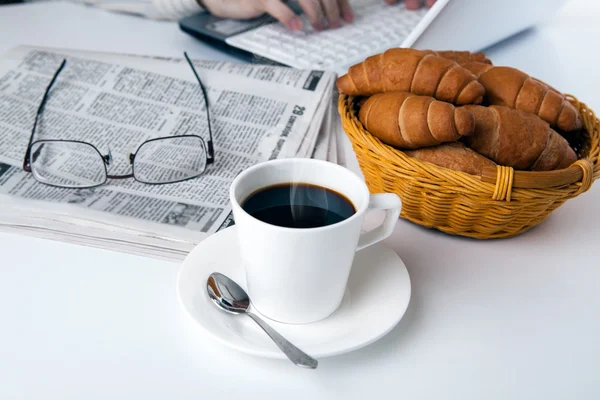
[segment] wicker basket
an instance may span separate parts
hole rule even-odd
[[[365,130],[356,115],[353,97],[342,95],[339,99],[339,109],[344,129],[350,139],[371,193],[389,192],[399,194],[403,203],[401,217],[426,227],[431,227],[447,233],[481,239],[500,238],[515,236],[544,221],[552,212],[566,201],[588,190],[595,179],[600,178],[600,124],[593,111],[573,97],[568,95],[569,100],[579,109],[586,131],[585,142],[580,152],[580,159],[567,169],[547,172],[514,171],[511,167],[498,166],[484,170],[481,177],[475,176],[441,167],[409,157],[401,151],[384,144]]]

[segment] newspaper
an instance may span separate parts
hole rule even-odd
[[[228,194],[229,184],[239,172],[258,162],[285,157],[313,157],[337,162],[338,142],[334,133],[334,110],[331,106],[335,75],[329,72],[203,60],[194,60],[194,64],[207,89],[216,161],[197,179],[167,185],[147,185],[131,179],[109,180],[105,185],[88,189],[64,189],[41,184],[21,168],[37,109],[46,86],[63,59],[68,62],[53,87],[39,122],[35,139],[67,139],[91,143],[103,154],[111,154],[110,175],[131,174],[129,156],[146,140],[158,137],[191,134],[208,139],[208,125],[203,97],[189,65],[182,59],[160,58],[21,46],[6,53],[0,60],[0,229],[169,259],[181,259],[202,239],[233,223]],[[177,157],[185,157],[185,152],[174,148],[159,161],[166,165],[177,164]],[[85,156],[61,169],[65,176],[73,175],[73,168],[85,167]]]

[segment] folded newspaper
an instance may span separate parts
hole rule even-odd
[[[205,113],[201,112],[202,94],[191,70],[185,60],[20,46],[0,57],[0,230],[168,259],[181,259],[201,240],[233,223],[228,196],[229,184],[238,173],[255,163],[271,159],[291,157],[313,157],[339,163],[344,162],[336,132],[334,84],[336,76],[330,72],[214,61],[194,60],[194,64],[208,92],[216,162],[199,178],[173,184],[147,185],[131,179],[109,180],[105,185],[88,189],[65,189],[42,184],[22,169],[24,155],[44,89],[64,58],[68,64],[52,89],[38,124],[36,139],[64,139],[85,141],[112,155],[114,163],[109,166],[109,173],[126,174],[130,172],[128,157],[142,142],[155,137],[190,134],[206,137],[208,131]]]

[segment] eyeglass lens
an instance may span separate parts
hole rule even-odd
[[[181,136],[179,137],[168,137],[148,141],[142,144],[135,155],[133,166],[133,173],[136,180],[145,183],[172,183],[196,177],[200,175],[205,171],[207,156],[205,143],[203,139],[197,136]]]
[[[31,150],[31,170],[37,180],[50,185],[72,188],[80,188],[100,185],[107,180],[105,162],[99,152],[91,144],[71,141],[40,141],[33,143]]]

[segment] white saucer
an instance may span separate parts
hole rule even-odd
[[[332,356],[355,350],[376,341],[390,331],[400,320],[408,307],[411,290],[410,279],[405,265],[396,253],[382,244],[376,244],[357,253],[342,304],[334,314],[319,322],[302,325],[283,324],[264,318],[277,331],[308,354],[316,358]],[[210,335],[220,342],[239,351],[259,356],[282,359],[286,357],[254,321],[244,315],[232,315],[218,309],[208,296],[205,283],[212,272],[220,272],[230,277],[246,289],[246,282],[238,247],[235,225],[206,239],[193,249],[184,261],[178,277],[177,290],[182,306],[197,323]]]

